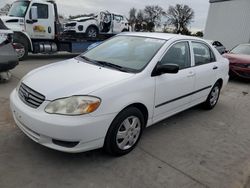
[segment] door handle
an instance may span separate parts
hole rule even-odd
[[[213,69],[214,70],[218,69],[218,67],[216,66],[214,66]]]
[[[193,72],[189,72],[187,77],[191,77],[195,76],[195,73]]]

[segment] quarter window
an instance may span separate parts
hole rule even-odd
[[[192,45],[194,54],[195,64],[196,66],[199,65],[207,64],[208,63],[217,61],[215,59],[215,57],[211,49],[206,45],[202,43],[196,42],[192,42]]]
[[[187,68],[191,66],[190,55],[190,50],[188,42],[180,42],[175,44],[174,44],[166,53],[162,59],[161,62],[161,64],[175,64],[179,65],[179,68],[182,69]]]
[[[33,6],[37,7],[38,20],[39,19],[48,19],[49,15],[48,10],[48,5],[35,3],[31,6]],[[31,17],[31,11],[30,13],[30,19]]]

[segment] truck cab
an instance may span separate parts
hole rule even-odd
[[[39,42],[44,40],[48,41],[49,40],[55,40],[57,33],[57,26],[59,23],[57,13],[57,9],[55,3],[52,1],[33,0],[29,1],[22,0],[18,0],[13,3],[7,15],[0,18],[6,26],[14,32],[14,37],[13,41],[16,45],[18,54],[18,58],[21,60],[27,56],[29,51],[34,52],[35,51],[34,42]]]
[[[99,42],[113,36],[110,34],[115,34],[122,31],[123,25],[118,24],[125,24],[128,29],[128,24],[125,23],[125,19],[121,16],[108,13],[101,17],[101,13],[96,21],[91,18],[75,21],[77,22],[86,24],[87,22],[89,27],[83,26],[82,27],[87,30],[90,35],[82,37],[82,36],[79,37],[76,33],[72,35],[65,34],[60,23],[56,3],[52,0],[18,0],[13,3],[8,15],[0,17],[4,24],[8,29],[12,30],[14,34],[13,38],[13,42],[18,55],[19,60],[23,60],[28,56],[28,52],[35,53],[54,53],[60,51],[65,51],[75,53],[80,53],[86,50],[88,46],[96,42]],[[100,35],[93,37],[96,30],[109,35]],[[108,26],[108,20],[104,19],[109,17],[112,24]],[[96,24],[101,23],[103,24]]]

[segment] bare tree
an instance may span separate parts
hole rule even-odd
[[[0,9],[0,13],[7,14],[9,11],[11,7],[11,4],[4,4],[6,5],[1,8]]]
[[[136,20],[136,14],[137,10],[135,8],[131,8],[129,12],[129,22],[132,28],[132,31],[134,31],[134,29],[136,22],[137,18]]]
[[[145,20],[147,22],[148,28],[149,31],[153,31],[153,30],[155,26],[160,26],[161,24],[162,15],[163,16],[166,14],[162,7],[161,7],[157,5],[149,5],[151,6],[146,6],[144,10]]]
[[[178,33],[185,34],[189,34],[188,26],[189,26],[194,18],[194,12],[192,8],[191,8],[187,5],[176,4],[175,6],[170,6],[167,12],[167,14],[168,24],[174,26],[175,28],[175,32]]]

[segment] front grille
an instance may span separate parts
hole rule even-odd
[[[20,98],[24,103],[33,108],[38,108],[45,100],[45,96],[39,93],[25,85],[26,84],[21,83],[21,85],[20,85],[18,93]]]
[[[76,26],[76,23],[68,23],[64,25],[67,27],[72,27]]]

